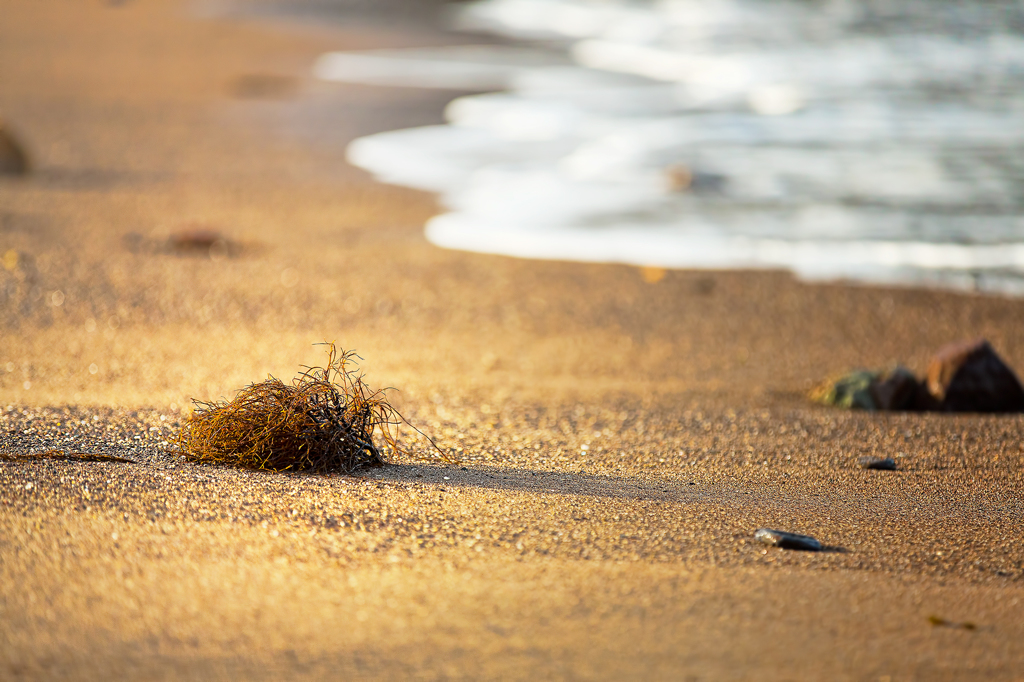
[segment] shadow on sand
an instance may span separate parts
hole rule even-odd
[[[656,478],[637,478],[581,473],[542,471],[514,468],[482,467],[447,467],[432,465],[416,465],[398,464],[367,472],[360,475],[374,480],[432,485],[440,487],[479,488],[505,491],[570,495],[663,502],[707,501],[712,498],[718,501],[743,499],[744,494],[698,484],[694,482]]]

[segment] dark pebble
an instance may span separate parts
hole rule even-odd
[[[891,458],[884,458],[869,456],[858,457],[857,464],[864,469],[887,470],[896,470],[897,468],[895,460]]]
[[[779,530],[761,528],[756,531],[754,535],[755,539],[762,543],[786,549],[810,551],[820,551],[822,547],[821,543],[816,539],[812,537]]]

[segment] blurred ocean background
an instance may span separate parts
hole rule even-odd
[[[501,37],[478,44],[329,53],[315,63],[315,77],[328,81],[477,92],[449,102],[443,124],[365,135],[348,146],[348,159],[385,182],[436,192],[446,212],[427,223],[426,235],[437,246],[520,257],[620,263],[675,268],[782,268],[805,278],[944,287],[1024,295],[1024,2],[793,0],[481,0],[447,7],[446,22],[458,30]]]

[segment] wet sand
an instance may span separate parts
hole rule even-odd
[[[430,27],[377,21],[327,27],[191,15],[185,2],[69,3],[11,0],[0,29],[0,114],[25,143],[35,165],[29,178],[0,178],[0,453],[10,457],[54,448],[122,457],[133,461],[0,460],[0,679],[564,678],[569,679],[1024,679],[1024,457],[1020,416],[861,414],[812,405],[805,392],[822,378],[849,368],[903,362],[921,372],[932,350],[951,340],[985,335],[1013,367],[1024,368],[1023,301],[965,294],[797,282],[785,273],[670,272],[652,284],[636,268],[508,259],[439,250],[423,240],[421,223],[437,210],[432,196],[377,184],[342,162],[344,144],[360,133],[437,121],[450,93],[321,84],[308,79],[309,65],[323,50],[447,42]],[[423,441],[411,441],[424,457],[351,477],[249,472],[183,463],[165,446],[193,398],[216,399],[269,374],[285,378],[322,359],[322,340],[359,350],[371,385],[399,387],[393,400],[412,421],[462,458],[454,467],[431,459]],[[829,551],[805,554],[765,548],[751,538],[762,525],[813,534]],[[184,254],[168,246],[171,235],[196,228],[217,231],[228,244]],[[896,457],[899,471],[862,471],[854,463],[864,453]]]

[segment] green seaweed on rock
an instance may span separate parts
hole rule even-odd
[[[847,408],[855,408],[871,410],[875,409],[875,403],[870,390],[872,384],[877,381],[881,373],[868,370],[856,370],[826,383],[812,391],[811,396],[816,402]]]

